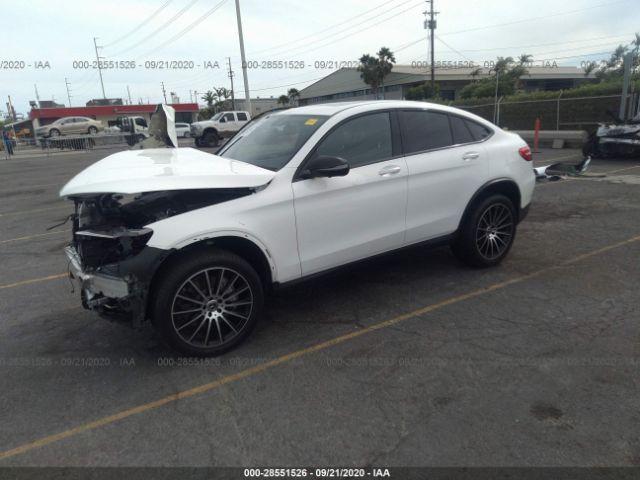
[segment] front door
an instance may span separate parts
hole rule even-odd
[[[319,143],[313,155],[341,157],[349,162],[351,169],[347,176],[340,177],[294,180],[293,189],[299,251],[302,274],[307,275],[402,246],[404,238],[407,195],[407,166],[393,140],[396,128],[388,111],[360,116],[340,124]]]

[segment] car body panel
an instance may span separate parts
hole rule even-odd
[[[266,184],[275,176],[274,172],[249,164],[221,157],[191,148],[159,148],[146,150],[130,150],[116,153],[97,162],[81,172],[68,182],[60,192],[60,196],[68,196],[101,193],[133,193],[189,189],[256,187]]]
[[[316,178],[293,182],[298,242],[302,275],[308,275],[346,263],[400,247],[404,243],[405,214],[407,199],[407,165],[402,157],[353,168],[346,177]],[[392,175],[384,171],[398,171]]]

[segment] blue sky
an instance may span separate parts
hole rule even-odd
[[[103,72],[107,97],[126,97],[128,84],[133,98],[154,103],[162,100],[161,82],[165,83],[167,91],[175,91],[182,101],[190,101],[190,90],[202,92],[215,86],[229,86],[225,63],[228,56],[232,58],[238,97],[243,95],[234,1],[205,0],[112,0],[105,2],[32,0],[25,2],[2,0],[1,61],[22,61],[31,67],[0,70],[0,109],[4,110],[7,95],[11,95],[17,111],[26,112],[37,83],[41,99],[52,99],[67,104],[65,77],[70,81],[74,105],[83,105],[88,99],[101,97],[97,70],[75,69],[84,61],[94,61],[93,36],[105,47],[101,52],[108,60],[131,62],[136,68]],[[270,0],[241,0],[247,58],[259,66],[248,71],[252,96],[280,96],[291,84],[299,89],[333,70],[315,68],[316,62],[355,61],[364,53],[373,53],[384,44],[397,52],[397,61],[404,64],[427,59],[427,50],[422,13],[428,6],[419,0]],[[608,57],[589,53],[612,51],[617,44],[631,41],[635,30],[640,30],[640,11],[635,0],[567,0],[560,2],[549,0],[524,1],[502,0],[435,0],[439,12],[436,49],[436,61],[474,61],[478,63],[501,56],[531,53],[537,59],[555,60],[559,65],[579,65],[581,61]],[[184,69],[156,69],[144,67],[167,60],[183,61]],[[294,62],[286,68],[259,68],[267,61]],[[37,62],[48,62],[50,68],[34,69]],[[219,68],[203,69],[206,62]],[[157,15],[139,26],[157,10]],[[207,18],[202,18],[219,4]]]

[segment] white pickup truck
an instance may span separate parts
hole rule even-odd
[[[203,147],[217,147],[222,139],[231,137],[237,133],[251,118],[249,112],[243,111],[224,111],[216,114],[209,120],[191,123],[190,134],[195,140],[196,146]]]

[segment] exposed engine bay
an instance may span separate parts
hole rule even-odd
[[[152,278],[161,263],[171,252],[145,246],[154,232],[146,226],[160,220],[201,208],[221,203],[254,193],[253,187],[232,189],[194,189],[152,192],[135,195],[102,194],[71,197],[75,205],[75,212],[72,216],[73,224],[73,236],[71,244],[67,249],[72,277],[81,280],[83,306],[109,316],[122,313],[133,314],[133,325],[139,325],[144,319],[147,292]]]

